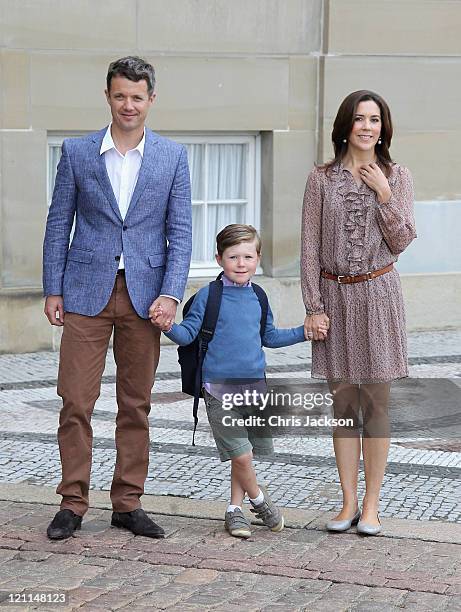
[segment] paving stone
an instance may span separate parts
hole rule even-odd
[[[151,553],[153,554],[143,555],[140,560],[146,563],[150,563],[154,565],[160,564],[165,565],[176,565],[184,567],[194,567],[199,563],[199,559],[185,555],[174,554],[160,553]]]
[[[131,560],[135,561],[140,559],[143,555],[142,551],[122,549],[117,549],[110,546],[101,546],[98,548],[93,548],[87,549],[85,548],[82,552],[82,554],[90,558],[103,558],[117,560]]]
[[[219,574],[216,570],[198,569],[188,569],[180,574],[174,579],[176,583],[195,585],[208,584],[212,582],[217,578]]]
[[[353,603],[349,608],[350,611],[357,612],[396,612],[402,609],[401,608],[388,603],[382,602],[366,601],[368,602],[363,602]]]
[[[155,590],[155,591],[136,599],[136,608],[141,607],[148,606],[152,609],[183,609],[183,602],[189,598],[196,590],[197,587],[192,585],[182,585],[169,583],[169,584]]]
[[[16,555],[16,559],[22,561],[28,561],[41,562],[46,560],[51,557],[52,553],[48,552],[32,551],[24,551],[20,550]]]
[[[316,601],[320,600],[321,596],[318,592],[306,590],[296,590],[292,589],[294,590],[289,590],[274,600],[274,605],[284,605],[286,610],[292,607],[299,607],[302,609],[308,604],[312,604]]]
[[[194,547],[193,543],[185,541],[174,541],[169,538],[165,540],[154,540],[147,542],[142,538],[134,538],[133,541],[128,542],[123,549],[131,549],[148,552],[175,554],[184,554],[189,552]]]
[[[247,608],[251,610],[252,609],[261,610],[263,606],[273,603],[275,599],[277,599],[280,594],[281,593],[273,592],[269,590],[269,591],[263,593],[261,592],[246,592],[243,597],[245,612]],[[235,597],[231,599],[226,605],[231,605],[240,604],[242,610],[242,597]]]
[[[81,587],[68,591],[68,601],[72,607],[76,608],[83,604],[87,604],[105,593],[105,589],[94,587],[79,586]]]
[[[0,567],[1,569],[2,564],[14,558],[18,555],[17,551],[12,549],[0,549]],[[0,570],[0,574],[1,576],[1,572]]]
[[[137,607],[138,600],[140,601],[154,589],[154,582],[145,580],[135,584],[131,583],[123,586],[123,587],[108,591],[92,601],[90,606],[97,608],[102,608],[106,610],[116,610],[129,604]],[[168,579],[165,575],[162,582],[155,582],[155,589],[160,588],[164,584],[168,584]]]
[[[424,592],[411,592],[406,595],[402,605],[406,608],[418,610],[429,610],[433,611],[440,610],[444,610],[445,606],[449,605],[451,598],[436,594]]]
[[[23,544],[24,543],[19,540],[15,539],[1,538],[0,541],[0,549],[9,549],[16,550],[20,549]]]
[[[177,566],[171,566],[165,565],[159,564],[161,565],[155,565],[155,566],[152,571],[155,571],[156,575],[158,573],[162,574],[171,575],[178,575],[183,572],[185,571],[185,569],[181,567]],[[147,569],[146,572],[148,571]]]
[[[405,598],[408,592],[403,590],[387,587],[379,588],[381,587],[376,587],[368,590],[363,596],[363,600],[369,602],[377,602],[375,603],[385,602],[390,604],[397,605],[401,603]]]

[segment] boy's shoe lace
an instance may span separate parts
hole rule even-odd
[[[261,521],[274,532],[280,532],[284,527],[284,519],[281,512],[271,499],[265,487],[260,485],[260,488],[264,495],[264,499],[261,504],[255,505],[250,500],[250,502],[253,507],[249,510],[257,516]]]

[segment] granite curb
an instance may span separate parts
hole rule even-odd
[[[146,512],[161,516],[180,517],[203,520],[211,520],[222,521],[226,503],[219,501],[200,500],[175,496],[167,496],[143,495],[142,500],[142,505]],[[378,537],[418,540],[443,543],[461,544],[461,529],[458,524],[439,521],[427,521],[403,519],[387,519],[383,521],[383,531]],[[30,504],[35,504],[58,507],[61,498],[55,492],[55,488],[30,485],[0,483],[0,501],[6,501]],[[314,530],[324,531],[324,526],[327,520],[332,517],[332,512],[323,512],[292,508],[284,508],[285,526],[290,529],[299,529],[308,528]],[[111,504],[108,491],[90,491],[90,502],[91,508],[102,510],[111,510]],[[251,520],[253,524],[259,525],[258,521]],[[50,517],[54,510],[50,508]],[[247,513],[252,520],[252,515]]]

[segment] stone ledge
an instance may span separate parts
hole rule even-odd
[[[461,531],[458,524],[439,521],[425,521],[405,519],[385,519],[383,532],[377,537],[384,538],[409,539],[452,544],[461,544]],[[217,520],[222,521],[226,502],[191,499],[173,496],[164,496],[144,495],[142,499],[143,507],[146,511],[158,515],[179,516],[200,519]],[[41,504],[55,506],[59,506],[60,498],[52,487],[40,487],[32,485],[1,483],[0,488],[0,500],[22,503]],[[314,530],[323,531],[325,522],[331,518],[332,513],[326,513],[302,509],[285,508],[284,513],[287,528],[298,529],[307,527]],[[111,505],[108,491],[90,491],[90,502],[92,508],[111,509]]]

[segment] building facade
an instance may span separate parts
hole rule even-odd
[[[446,0],[233,0],[29,0],[0,0],[0,166],[0,352],[20,352],[56,348],[60,338],[44,317],[41,284],[41,253],[46,216],[62,139],[100,129],[111,120],[104,93],[108,62],[128,54],[141,55],[156,67],[158,97],[150,114],[148,127],[186,144],[192,169],[194,225],[194,250],[188,294],[194,291],[216,273],[213,257],[213,234],[228,222],[250,222],[262,230],[263,252],[260,282],[269,291],[279,325],[299,324],[304,317],[299,284],[299,255],[301,204],[306,177],[313,164],[331,158],[330,133],[337,108],[346,94],[358,89],[375,89],[389,102],[395,124],[392,157],[411,169],[415,180],[418,239],[399,260],[409,329],[461,327],[461,146],[461,2]]]

